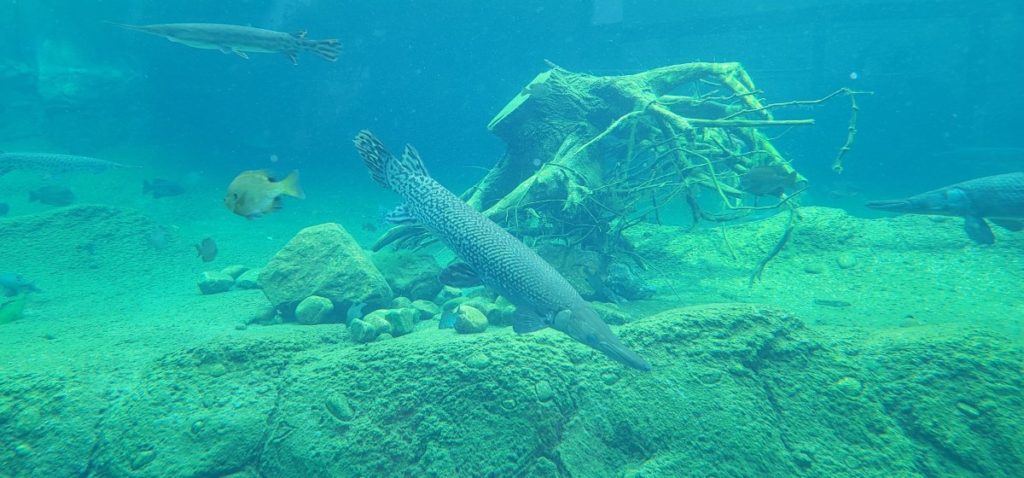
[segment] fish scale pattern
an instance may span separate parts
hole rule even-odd
[[[974,179],[957,184],[949,187],[959,189],[965,192],[970,200],[972,205],[978,212],[987,217],[1019,217],[1024,211],[1020,210],[1024,202],[1024,171]]]
[[[582,298],[566,279],[535,252],[498,225],[471,207],[432,178],[424,174],[425,169],[414,151],[409,150],[401,160],[395,157],[370,133],[364,131],[356,140],[356,144],[373,177],[385,186],[401,195],[406,201],[406,210],[450,248],[478,274],[484,284],[496,290],[519,308],[523,308],[540,315],[551,314],[584,302]]]

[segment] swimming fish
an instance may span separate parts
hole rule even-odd
[[[873,201],[866,204],[869,208],[903,213],[960,216],[965,218],[965,231],[973,241],[983,244],[993,244],[996,238],[985,219],[1012,231],[1024,230],[1024,171],[973,179],[902,199],[892,200]]]
[[[143,183],[143,194],[149,194],[155,199],[180,195],[184,193],[184,187],[177,183],[176,182],[164,179],[157,178],[150,180],[145,180]]]
[[[299,185],[299,178],[298,171],[294,171],[281,181],[276,181],[268,175],[267,171],[256,170],[241,172],[232,182],[224,199],[225,206],[234,213],[250,219],[279,210],[281,206],[281,196],[286,195],[302,199],[306,198]]]
[[[216,244],[212,238],[206,237],[199,244],[195,244],[194,247],[197,252],[197,256],[201,258],[203,262],[209,262],[214,261],[218,253],[218,249]]]
[[[40,292],[42,291],[19,274],[6,272],[0,274],[0,287],[3,291],[5,296],[11,297],[20,294],[34,292]]]
[[[402,158],[395,158],[371,132],[363,130],[355,138],[356,148],[377,183],[400,194],[407,201],[400,216],[415,218],[457,254],[466,264],[456,264],[462,277],[471,269],[481,283],[497,291],[517,307],[513,327],[517,333],[526,333],[551,327],[627,366],[644,371],[652,369],[650,364],[623,344],[596,312],[561,274],[521,241],[463,201],[429,176],[422,161],[414,148],[408,145]]]
[[[74,193],[68,188],[63,186],[51,184],[39,187],[29,192],[29,202],[37,202],[53,206],[66,206],[72,204],[75,199]]]
[[[759,166],[752,168],[740,177],[740,189],[754,195],[761,196],[772,196],[777,197],[782,195],[787,188],[791,188],[795,186],[798,178],[796,171],[788,171],[780,165],[777,164],[768,166]]]
[[[285,55],[293,64],[297,64],[297,53],[302,50],[309,51],[331,62],[336,61],[341,49],[340,43],[337,39],[309,40],[305,38],[307,32],[301,31],[293,34],[245,26],[208,23],[186,23],[139,25],[114,24],[124,28],[163,37],[173,42],[196,48],[218,50],[226,54],[233,53],[241,58],[248,59],[247,53],[279,53]]]
[[[63,154],[28,152],[0,152],[0,176],[14,170],[21,170],[38,171],[48,173],[83,172],[98,173],[113,169],[132,168],[136,167],[91,157]]]

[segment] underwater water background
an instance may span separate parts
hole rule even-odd
[[[43,291],[26,295],[24,316],[0,326],[0,477],[44,476],[1023,476],[1024,233],[996,228],[997,244],[981,247],[968,241],[959,218],[895,217],[863,206],[869,200],[903,197],[972,178],[1024,170],[1024,1],[822,0],[703,2],[684,0],[495,1],[441,0],[412,1],[238,0],[228,2],[0,0],[0,151],[54,152],[97,157],[139,167],[95,175],[12,172],[0,176],[1,273],[23,274]],[[366,249],[387,229],[382,216],[402,200],[373,182],[351,143],[358,130],[371,129],[396,151],[405,143],[416,145],[433,177],[457,194],[476,184],[507,150],[486,124],[538,74],[548,69],[545,59],[572,72],[618,76],[692,61],[740,62],[768,102],[820,99],[840,88],[873,92],[860,98],[856,136],[841,175],[830,166],[846,139],[851,110],[848,98],[774,112],[779,119],[814,118],[814,126],[769,131],[773,144],[812,185],[801,197],[808,230],[768,267],[762,288],[747,287],[747,272],[773,246],[786,215],[760,214],[769,232],[753,222],[730,233],[737,249],[726,252],[714,223],[690,231],[684,202],[660,227],[647,226],[628,238],[654,268],[648,271],[656,297],[621,305],[633,318],[613,322],[622,336],[654,357],[655,372],[636,376],[575,342],[551,338],[515,345],[509,327],[493,327],[473,340],[432,329],[385,342],[352,345],[342,325],[256,324],[270,304],[257,289],[202,296],[195,290],[198,275],[235,264],[260,268],[305,227],[338,222]],[[177,22],[227,23],[339,39],[344,49],[335,63],[302,51],[294,67],[284,55],[251,53],[249,58],[189,47],[116,26]],[[306,199],[284,198],[282,210],[248,221],[223,207],[224,192],[239,171],[263,169],[281,176],[298,169]],[[51,183],[72,188],[77,200],[67,209],[28,200],[30,192]],[[157,199],[143,194],[142,181],[162,177],[184,186],[184,195]],[[192,246],[206,237],[216,238],[220,255],[211,265],[199,261]],[[744,303],[681,313],[681,306]],[[580,347],[555,360],[545,351]]]

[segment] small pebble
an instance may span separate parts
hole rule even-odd
[[[348,422],[353,418],[354,413],[346,398],[342,396],[335,396],[326,400],[325,407],[331,416],[341,422]]]
[[[485,354],[481,352],[477,352],[470,356],[466,360],[466,364],[472,368],[481,369],[486,367],[489,365],[490,361],[489,357]]]
[[[863,388],[861,383],[857,380],[851,377],[843,377],[837,381],[834,385],[839,392],[850,398],[855,398],[861,394]]]
[[[131,459],[131,468],[134,470],[138,470],[152,462],[156,456],[156,451],[149,449],[138,451]]]
[[[821,264],[815,263],[804,264],[804,272],[811,274],[820,274],[824,272],[824,268]]]
[[[966,416],[973,419],[981,416],[981,412],[976,408],[966,403],[962,402],[957,402],[956,406],[958,410]]]
[[[541,381],[535,384],[535,392],[537,400],[543,402],[549,401],[553,396],[554,392],[549,382],[545,381]]]
[[[844,253],[837,256],[836,261],[837,265],[842,269],[848,269],[852,268],[857,265],[857,261],[856,256],[848,253]]]

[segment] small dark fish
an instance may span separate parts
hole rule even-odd
[[[75,195],[69,188],[58,185],[46,185],[29,192],[29,200],[32,202],[38,202],[53,206],[66,206],[72,204],[75,199]]]
[[[23,293],[36,292],[41,292],[41,290],[28,281],[20,274],[7,272],[3,273],[0,273],[0,287],[3,291],[5,296],[9,297]]]
[[[176,196],[183,194],[185,190],[183,186],[173,181],[157,178],[158,179],[146,180],[143,184],[143,194],[149,194],[155,199]]]
[[[202,258],[203,262],[210,262],[216,259],[218,251],[217,245],[212,238],[204,238],[200,244],[194,245],[198,257]]]
[[[6,203],[0,203],[0,216],[4,216],[8,214],[10,209],[9,205]]]
[[[814,299],[814,304],[823,306],[841,308],[848,307],[852,305],[851,303],[844,301],[840,300],[824,299]]]
[[[798,178],[797,173],[793,171],[788,172],[782,165],[774,165],[753,167],[747,173],[740,177],[740,188],[744,191],[757,196],[781,196],[787,188],[791,188],[795,186]]]

